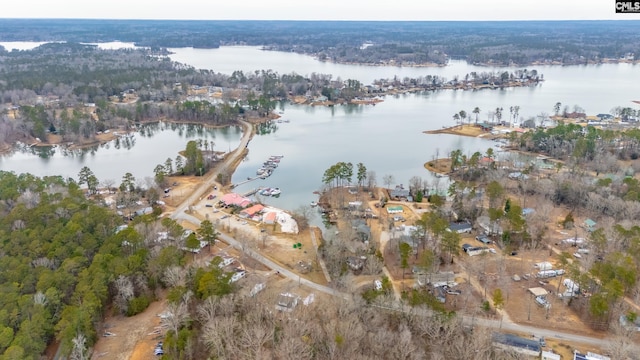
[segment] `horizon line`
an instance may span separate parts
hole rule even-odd
[[[238,22],[242,21],[251,22],[435,22],[528,22],[583,22],[612,21],[640,21],[640,18],[625,18],[615,19],[611,18],[599,19],[492,19],[488,20],[468,19],[444,20],[434,20],[384,19],[290,19],[181,19],[159,18],[52,18],[4,17],[0,16],[0,20],[31,20],[35,21],[48,20],[70,20],[93,21],[195,21],[234,21]]]

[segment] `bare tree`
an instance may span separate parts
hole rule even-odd
[[[389,189],[391,185],[391,184],[395,182],[394,176],[390,174],[387,174],[383,176],[383,182],[385,185],[387,189]]]
[[[90,357],[87,350],[86,343],[86,339],[84,335],[79,332],[72,340],[73,348],[69,358],[72,360],[88,360]]]
[[[134,287],[132,281],[127,277],[121,274],[114,283],[117,293],[114,302],[117,307],[121,313],[126,313],[128,309],[128,303],[134,296]]]

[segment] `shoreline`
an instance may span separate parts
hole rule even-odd
[[[474,124],[464,124],[460,125],[456,125],[449,127],[445,127],[441,129],[429,130],[422,131],[426,134],[445,134],[461,136],[480,138],[486,138],[493,139],[502,137],[499,135],[495,135],[483,130],[478,126]]]

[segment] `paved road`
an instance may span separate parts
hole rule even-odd
[[[204,177],[202,184],[180,204],[175,209],[171,217],[175,219],[178,214],[182,214],[190,205],[194,204],[200,200],[200,198],[210,191],[217,178],[218,174],[229,169],[231,165],[241,157],[253,135],[252,130],[252,126],[249,122],[241,121],[240,122],[244,129],[244,132],[240,142],[239,146],[226,156],[222,162],[214,169],[210,173]]]
[[[340,292],[327,286],[321,285],[304,278],[266,257],[234,238],[228,235],[220,233],[218,238],[271,269],[277,271],[282,275],[290,279],[315,290],[321,292],[334,296],[346,299],[351,299],[352,295]],[[183,213],[176,213],[174,219],[187,221],[197,225],[200,225],[200,220],[190,215]]]

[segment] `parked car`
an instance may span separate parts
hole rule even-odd
[[[157,356],[164,355],[163,346],[163,342],[158,342],[154,350],[154,354]]]
[[[220,219],[225,219],[230,217],[230,215],[226,214],[222,216],[221,215]]]
[[[464,252],[466,252],[470,249],[474,247],[473,246],[469,244],[466,243],[462,245],[462,248]]]
[[[206,204],[205,207],[209,207],[210,208],[214,206],[211,204]]]
[[[381,291],[382,289],[382,282],[380,280],[376,279],[374,282],[374,287],[376,291]]]

